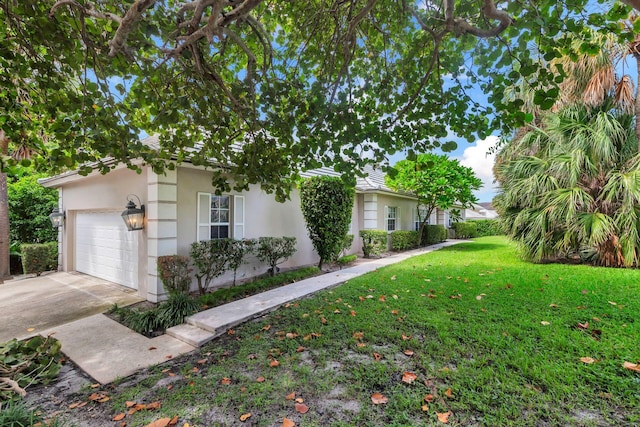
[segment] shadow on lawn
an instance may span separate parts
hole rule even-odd
[[[481,251],[494,250],[500,248],[504,248],[504,245],[497,244],[491,243],[481,243],[471,241],[473,242],[465,242],[452,246],[450,246],[440,249],[440,251],[448,251],[471,252],[476,252]]]

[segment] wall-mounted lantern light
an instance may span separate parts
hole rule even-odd
[[[126,210],[121,215],[127,227],[128,231],[142,230],[144,228],[144,224],[145,208],[138,197],[132,194],[127,196],[128,202],[126,206]],[[137,200],[141,208],[137,208],[136,205],[132,199],[134,196]]]
[[[62,212],[56,207],[49,216],[50,219],[52,224],[54,228],[59,228],[63,226],[65,216],[64,212]]]

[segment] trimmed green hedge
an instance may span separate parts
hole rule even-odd
[[[346,255],[341,257],[336,260],[336,262],[340,267],[341,268],[354,262],[358,259],[356,254],[351,254],[353,255]]]
[[[448,236],[447,229],[442,225],[425,225],[423,232],[421,245],[429,245],[438,243],[442,242],[446,240]]]
[[[365,258],[378,255],[387,249],[387,232],[380,230],[361,230],[359,234],[363,241],[363,253]]]
[[[415,248],[419,246],[420,240],[419,231],[397,230],[390,234],[391,245],[391,249],[395,251],[399,251],[411,249]]]
[[[38,276],[43,272],[53,270],[57,270],[58,264],[58,242],[49,242],[42,244],[25,244],[21,245],[21,249],[23,269],[24,274],[35,274]]]
[[[462,239],[472,238],[477,237],[477,228],[475,222],[457,222],[452,224],[452,227],[455,233],[455,238]]]
[[[483,220],[473,220],[472,222],[476,224],[477,230],[477,237],[493,236],[505,234],[501,227],[499,219],[485,219]]]

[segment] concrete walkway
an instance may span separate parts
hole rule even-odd
[[[424,248],[393,255],[383,258],[365,262],[356,266],[304,280],[198,313],[185,319],[187,323],[167,329],[167,334],[156,338],[150,339],[136,333],[101,314],[72,322],[44,332],[43,334],[55,333],[55,337],[61,341],[63,350],[68,357],[88,374],[102,384],[109,383],[120,377],[128,376],[140,369],[160,363],[177,356],[191,351],[220,335],[236,325],[274,310],[287,303],[313,294],[321,290],[333,287],[353,278],[403,260],[462,242],[458,240],[445,242]]]
[[[105,311],[115,303],[122,306],[142,301],[136,291],[104,280],[79,273],[56,272],[44,274],[38,277],[19,278],[0,284],[0,343],[14,338],[21,340],[38,334],[50,328]]]

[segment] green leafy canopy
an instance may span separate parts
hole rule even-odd
[[[175,1],[137,0],[133,2],[2,0],[0,6],[0,110],[0,128],[7,132],[14,150],[28,148],[34,152],[33,165],[48,172],[77,167],[87,174],[93,161],[103,173],[123,161],[136,170],[138,158],[158,172],[175,167],[173,161],[225,167],[214,171],[213,183],[221,191],[255,184],[285,200],[300,171],[327,165],[344,174],[359,173],[366,163],[375,163],[398,151],[423,152],[435,147],[451,132],[471,140],[484,137],[495,130],[508,132],[528,119],[516,100],[505,100],[504,89],[520,79],[537,92],[536,103],[547,109],[553,102],[561,72],[547,68],[547,61],[575,50],[571,39],[584,37],[583,52],[598,49],[587,39],[586,27],[634,37],[615,23],[630,12],[630,8],[616,2],[609,12],[585,12],[586,0],[559,5],[555,0],[531,2],[501,2],[499,11],[491,0],[481,7],[476,1],[398,2],[394,0],[324,0],[267,2],[263,0],[227,2],[197,0],[184,4]],[[141,144],[138,137],[145,134],[158,136],[152,145]],[[476,98],[475,88],[487,93],[489,104]],[[16,161],[5,157],[4,168]]]

